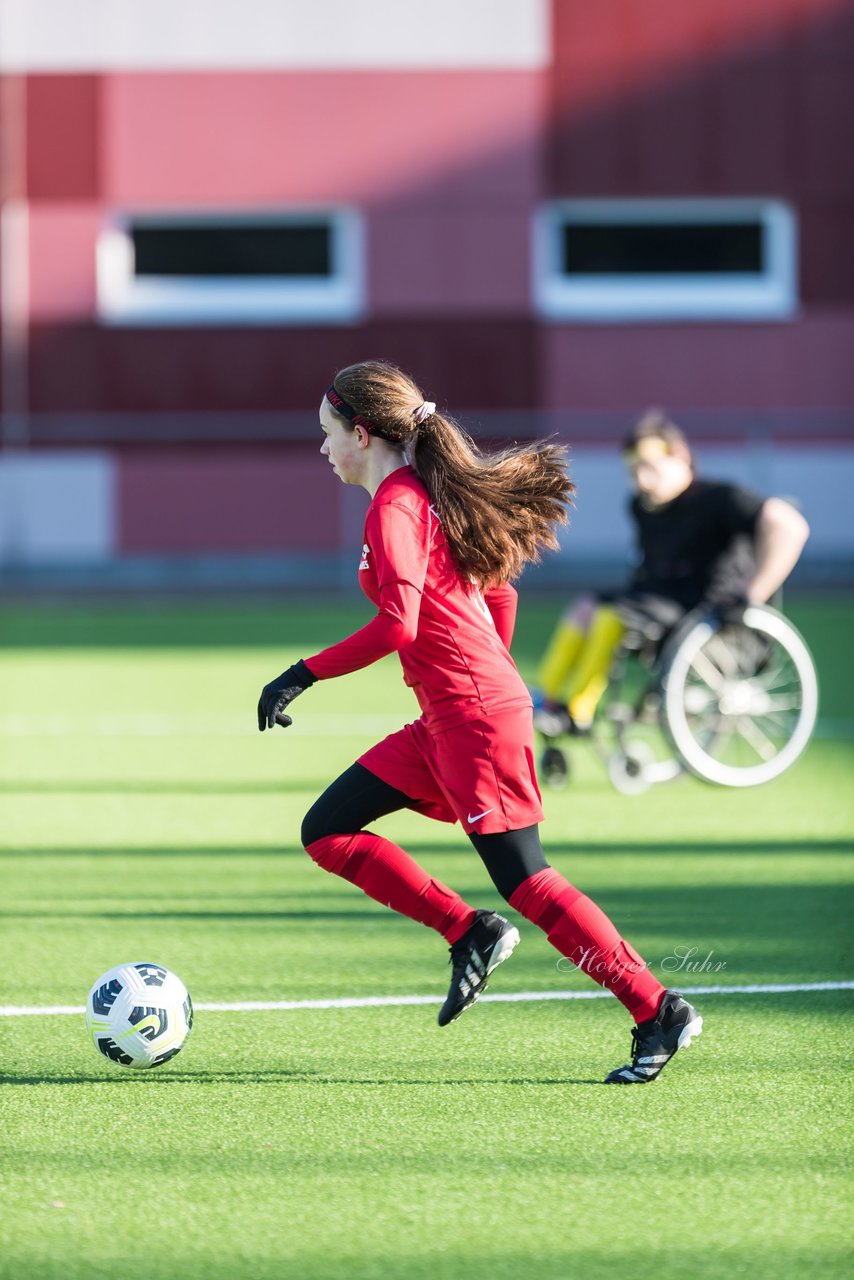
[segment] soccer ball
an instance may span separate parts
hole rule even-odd
[[[193,1014],[189,993],[177,975],[160,965],[149,962],[131,962],[114,967],[100,977],[89,992],[86,1004],[86,1029],[96,1048],[110,1061],[122,1066],[140,1069],[162,1065],[181,1050],[192,1028]]]

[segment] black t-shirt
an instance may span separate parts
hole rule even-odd
[[[693,480],[687,489],[669,503],[657,508],[646,508],[636,494],[631,500],[630,511],[636,527],[640,562],[632,580],[631,590],[671,598],[687,609],[693,608],[703,600],[719,603],[734,599],[742,594],[754,571],[754,539],[757,521],[764,499],[744,488],[721,482]]]

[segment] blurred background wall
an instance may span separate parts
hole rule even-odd
[[[643,408],[662,404],[695,440],[703,470],[798,498],[814,530],[800,573],[814,580],[852,576],[854,561],[854,6],[847,0],[443,0],[417,7],[392,1],[152,0],[0,0],[0,140],[2,144],[0,580],[8,586],[352,583],[367,495],[338,486],[318,459],[317,405],[335,369],[367,355],[394,359],[485,440],[556,434],[571,444],[580,496],[571,534],[542,581],[594,578],[623,561],[629,540],[617,443]]]

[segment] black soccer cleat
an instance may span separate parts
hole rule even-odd
[[[438,1016],[439,1026],[446,1026],[457,1018],[486,990],[488,977],[496,967],[510,956],[520,940],[519,931],[498,913],[478,909],[473,923],[461,939],[450,947],[450,961],[453,967],[448,996]]]
[[[688,1047],[694,1038],[701,1034],[704,1020],[679,992],[667,990],[664,995],[656,1017],[635,1026],[632,1031],[632,1062],[608,1074],[604,1082],[614,1084],[647,1083],[657,1078],[663,1068],[679,1049]]]

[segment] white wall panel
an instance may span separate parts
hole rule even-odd
[[[436,0],[418,5],[395,0],[241,0],[116,0],[0,0],[0,71],[66,71],[276,68],[538,68],[549,60],[551,0]]]
[[[115,463],[106,453],[39,453],[0,454],[0,564],[89,563],[109,559],[115,548]]]

